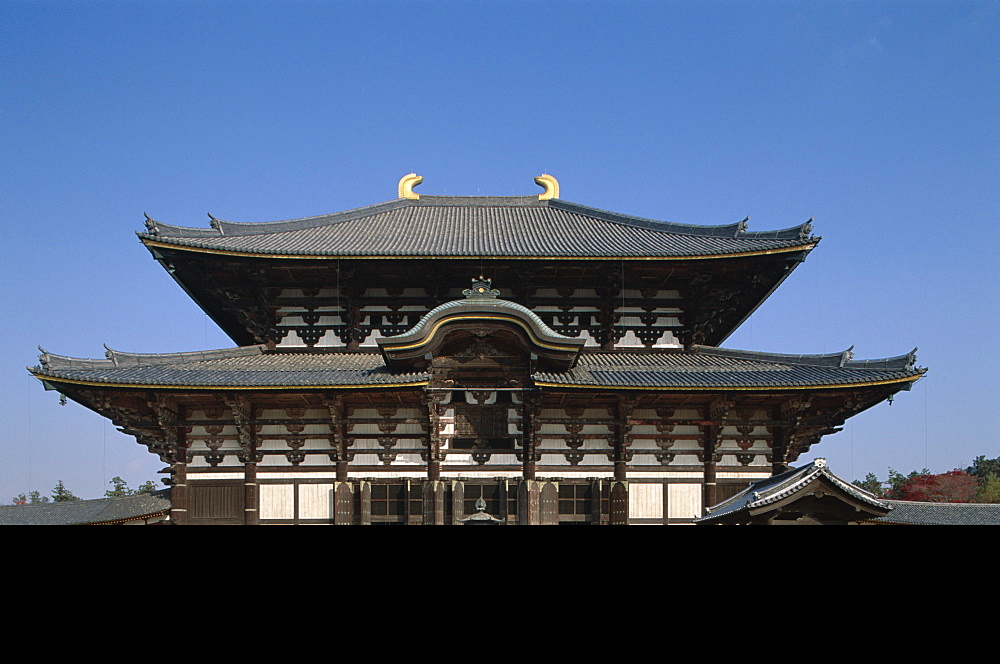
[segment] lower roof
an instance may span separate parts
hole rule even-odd
[[[42,352],[39,365],[28,370],[54,389],[60,383],[129,388],[224,389],[382,388],[426,385],[430,376],[424,371],[395,370],[387,366],[382,355],[376,352],[302,351],[272,350],[262,345],[210,351],[161,354],[137,354],[108,350],[105,359],[78,359]],[[927,370],[916,367],[914,353],[880,360],[852,361],[850,351],[825,355],[784,355],[698,346],[692,350],[604,351],[582,352],[575,366],[563,372],[534,373],[534,382],[541,387],[670,390],[775,390],[848,387],[914,382]]]
[[[165,489],[154,492],[129,496],[45,503],[30,505],[0,506],[0,525],[75,525],[120,523],[154,517],[167,514],[171,508],[170,489]]]

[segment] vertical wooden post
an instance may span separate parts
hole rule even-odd
[[[257,465],[253,459],[249,459],[244,465],[244,525],[259,525],[259,489],[257,481]]]
[[[446,491],[444,482],[440,480],[426,480],[423,485],[423,525],[445,525],[445,516],[446,512],[445,505]]]
[[[171,501],[170,520],[175,525],[188,525],[189,521],[188,507],[189,503],[189,490],[186,475],[186,464],[184,460],[183,448],[177,450],[177,456],[171,465],[171,478],[172,482],[170,495]]]
[[[354,493],[352,484],[348,481],[336,481],[334,484],[334,525],[352,525],[354,513]]]
[[[541,428],[536,422],[536,418],[541,408],[536,397],[523,393],[522,404],[522,418],[521,422],[522,432],[522,479],[532,481],[536,479],[536,459],[537,431]]]

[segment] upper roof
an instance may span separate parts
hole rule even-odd
[[[209,230],[169,225],[147,217],[147,232],[138,234],[147,247],[170,247],[217,254],[296,258],[379,257],[414,258],[508,257],[517,258],[706,258],[775,253],[811,248],[820,239],[812,236],[810,222],[777,231],[747,232],[747,221],[717,226],[697,226],[660,221],[612,212],[558,199],[541,200],[533,196],[489,197],[422,196],[417,200],[403,198],[338,213],[285,221],[257,223],[239,223],[212,218]]]
[[[264,344],[223,350],[159,354],[138,354],[107,350],[107,359],[76,359],[43,352],[40,365],[30,370],[43,381],[109,386],[208,389],[270,388],[275,389],[413,386],[426,384],[430,376],[423,371],[392,370],[379,353],[307,352],[268,350]],[[581,353],[575,367],[563,372],[534,373],[535,384],[554,387],[579,388],[688,390],[775,390],[846,387],[913,382],[926,370],[916,367],[914,353],[882,360],[852,361],[848,352],[825,355],[783,355],[697,346],[690,352],[674,349],[637,353],[616,351]]]
[[[0,506],[0,525],[72,525],[120,523],[166,515],[171,508],[170,489],[164,489],[155,492],[138,494],[129,496],[12,506]]]

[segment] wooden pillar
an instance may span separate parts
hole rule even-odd
[[[351,482],[347,481],[334,481],[334,525],[352,525],[354,520],[354,488]]]
[[[449,525],[462,525],[459,520],[464,516],[464,482],[460,480],[454,480],[450,482],[451,488],[451,495],[452,517]]]
[[[358,525],[371,525],[371,482],[364,480],[358,480],[357,485],[358,509],[358,516],[357,521]]]
[[[435,482],[441,480],[441,446],[440,415],[439,406],[446,396],[441,392],[425,392],[421,400],[422,405],[426,408],[426,416],[428,421],[427,436],[426,471],[427,480]],[[427,500],[427,494],[424,499]]]
[[[540,405],[536,396],[530,396],[526,393],[522,393],[522,418],[521,422],[522,444],[522,479],[534,481],[536,477],[536,463],[537,433],[540,429],[540,424],[537,420],[540,412]]]
[[[718,503],[717,478],[717,464],[721,459],[718,449],[726,418],[729,412],[735,405],[734,401],[723,398],[716,398],[708,406],[706,414],[707,420],[701,424],[703,432],[703,446],[702,461],[704,465],[704,482],[703,505],[706,509]]]
[[[635,401],[619,399],[613,413],[612,432],[613,460],[613,478],[610,484],[610,504],[609,525],[627,525],[629,518],[629,506],[627,472],[628,465],[626,449],[631,441],[630,437],[631,425],[629,421],[632,412],[636,405]]]
[[[244,525],[259,525],[259,490],[256,471],[257,465],[252,458],[244,466]]]
[[[188,525],[189,521],[188,505],[189,501],[189,490],[186,475],[186,464],[183,459],[183,450],[179,450],[179,459],[175,458],[171,466],[171,488],[170,497],[171,501],[170,520],[175,525]]]
[[[704,454],[703,503],[703,508],[708,508],[718,503],[717,481],[717,465],[715,459],[715,447],[716,443],[714,439],[710,437],[706,437]]]
[[[240,448],[237,454],[244,467],[243,500],[244,504],[243,523],[247,525],[257,525],[259,521],[259,494],[256,473],[256,464],[261,460],[256,448],[256,431],[254,407],[249,398],[244,395],[227,398],[228,405],[232,412]]]
[[[326,404],[330,417],[329,426],[331,431],[329,439],[334,451],[329,457],[335,462],[335,478],[337,482],[343,483],[349,481],[349,454],[347,449],[349,445],[346,409],[343,396],[338,395],[331,398],[326,399]]]
[[[518,525],[539,525],[541,521],[541,500],[539,482],[533,479],[523,479],[518,486]]]
[[[423,525],[445,525],[446,505],[445,507],[446,491],[445,483],[440,480],[428,480],[423,483]]]

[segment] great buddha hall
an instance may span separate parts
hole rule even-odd
[[[535,195],[502,197],[430,196],[415,192],[423,178],[412,173],[400,180],[395,200],[310,218],[247,224],[212,218],[209,229],[173,226],[148,217],[139,239],[170,276],[234,341],[233,349],[138,355],[108,349],[104,359],[76,359],[45,352],[32,372],[44,385],[110,419],[165,462],[172,524],[566,524],[687,524],[754,483],[787,472],[793,462],[854,415],[909,389],[924,373],[911,353],[885,359],[856,360],[850,351],[820,355],[764,353],[723,347],[724,342],[818,245],[809,222],[781,230],[750,231],[746,222],[703,227],[636,217],[563,200],[553,176],[534,178],[543,191]]]

